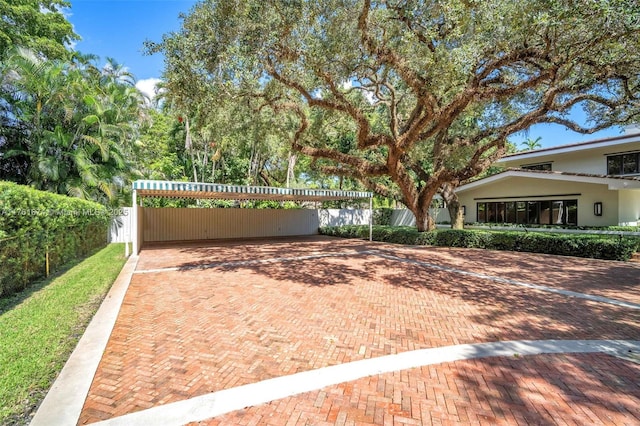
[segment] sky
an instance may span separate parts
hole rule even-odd
[[[164,64],[162,55],[144,56],[143,51],[143,42],[147,40],[159,42],[164,34],[181,29],[180,13],[188,13],[197,0],[70,0],[71,6],[66,12],[67,18],[72,24],[76,33],[83,39],[75,44],[75,49],[86,54],[94,54],[100,57],[103,64],[108,56],[127,68],[136,78],[138,82],[137,87],[151,96],[155,84],[161,77]],[[534,125],[528,132],[515,135],[509,139],[520,148],[523,140],[540,138],[539,142],[543,148],[621,135],[621,129],[613,128],[590,135],[583,135],[566,129],[558,125]]]
[[[71,7],[65,13],[74,30],[83,39],[74,44],[76,50],[85,54],[93,54],[100,57],[100,64],[104,63],[108,57],[127,68],[137,79],[139,88],[150,95],[155,82],[161,77],[164,64],[162,55],[157,54],[150,56],[143,54],[145,40],[160,42],[163,34],[179,30],[181,23],[179,13],[187,13],[196,2],[195,0],[70,0]]]

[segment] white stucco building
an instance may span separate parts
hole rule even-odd
[[[505,169],[501,173],[469,183],[458,188],[457,193],[465,212],[465,223],[476,223],[561,224],[584,226],[636,225],[640,222],[640,126],[629,126],[621,136],[516,153],[504,157],[497,163]]]

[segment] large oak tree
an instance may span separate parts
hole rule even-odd
[[[515,0],[380,0],[206,0],[198,3],[184,19],[181,31],[167,35],[160,44],[150,44],[149,50],[165,52],[168,94],[186,107],[199,107],[219,101],[250,102],[273,110],[280,118],[295,119],[296,129],[291,138],[292,148],[317,160],[326,172],[356,177],[379,194],[398,193],[402,202],[415,214],[419,231],[433,228],[429,210],[433,196],[440,191],[452,203],[455,223],[460,224],[454,189],[461,183],[479,174],[504,153],[508,136],[539,123],[555,123],[585,134],[617,124],[637,120],[640,67],[640,14],[635,0],[533,0],[524,2]],[[332,122],[342,122],[341,129],[353,135],[353,142],[346,147],[327,137]],[[585,110],[587,120],[574,121],[576,108]]]

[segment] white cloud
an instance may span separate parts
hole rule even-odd
[[[60,12],[67,22],[71,24],[72,29],[73,33],[77,34],[75,26],[71,21],[71,17],[73,16],[72,10],[70,7],[66,7],[58,5],[53,5],[53,11]],[[66,45],[70,50],[75,51],[76,46],[79,40],[72,40],[68,42],[67,41]],[[50,10],[40,5],[40,13],[50,13]]]
[[[149,78],[147,79],[142,79],[137,81],[135,85],[138,90],[148,97],[151,103],[157,94],[157,86],[162,80],[158,78]]]
[[[372,90],[364,90],[363,93],[366,100],[372,105],[378,102],[379,100],[375,94],[376,93]]]

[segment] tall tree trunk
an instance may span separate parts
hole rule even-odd
[[[430,209],[433,198],[436,194],[437,182],[430,182],[424,185],[419,190],[414,186],[415,182],[406,173],[403,179],[396,180],[396,183],[400,189],[403,195],[403,202],[412,212],[416,220],[416,227],[419,232],[431,231],[435,229],[435,219],[431,214]]]
[[[448,211],[450,216],[451,224],[452,229],[464,229],[464,215],[458,198],[453,185],[447,183],[443,185],[440,193],[445,201],[447,206]]]
[[[464,229],[464,217],[463,212],[458,200],[456,200],[447,204],[447,208],[451,219],[451,229]]]
[[[287,172],[286,183],[286,187],[289,188],[295,177],[294,172],[295,165],[297,160],[297,155],[292,152],[289,154]]]
[[[221,149],[219,148],[218,147],[212,157],[211,179],[211,182],[215,182],[216,167],[218,162],[221,158],[222,154],[221,153]]]
[[[262,167],[258,174],[259,176],[262,180],[265,186],[272,186],[271,180],[268,175],[264,169]]]
[[[206,169],[208,165],[209,157],[209,148],[207,143],[205,143],[204,146],[204,151],[202,157],[202,181],[205,182],[206,180]]]
[[[421,232],[430,231],[435,229],[435,222],[429,211],[428,204],[426,207],[422,206],[418,206],[417,208],[412,210],[416,219],[416,226],[418,231]]]
[[[194,182],[198,182],[197,171],[197,167],[196,165],[197,161],[194,152],[191,134],[189,120],[187,117],[186,122],[186,128],[185,147],[188,151],[190,156],[193,172],[193,176]]]

